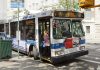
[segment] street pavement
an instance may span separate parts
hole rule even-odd
[[[18,53],[13,51],[12,52],[12,58],[8,59],[0,59],[0,70],[100,70],[100,44],[87,44],[86,50],[87,49],[89,50],[89,54],[78,58],[74,60],[63,62],[65,63],[56,64],[58,65],[53,65],[48,62],[43,62],[39,60],[34,60],[34,59],[33,57],[29,57],[25,55],[21,54],[20,55],[18,58]]]
[[[100,64],[100,44],[87,44],[87,47],[85,47],[89,50],[89,54],[81,57],[80,59],[90,62],[96,63]]]

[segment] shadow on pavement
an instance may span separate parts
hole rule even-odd
[[[71,61],[67,61],[63,63],[57,64],[59,65],[53,65],[49,63],[45,63],[39,60],[35,60],[31,58],[27,58],[26,60],[18,61],[19,62],[14,62],[8,61],[7,64],[6,64],[3,66],[1,67],[0,65],[0,70],[100,70],[98,68],[98,64],[95,64],[83,61],[76,59]],[[6,65],[8,66],[5,66]]]

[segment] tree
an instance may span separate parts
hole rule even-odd
[[[70,4],[69,0],[59,0],[59,7],[62,8],[63,8],[68,10],[70,5]]]
[[[29,15],[31,13],[26,9],[24,9],[24,13],[25,15]]]
[[[78,10],[79,8],[78,4],[78,0],[59,0],[59,7],[67,10]]]
[[[41,8],[38,10],[44,10],[42,11],[50,9],[56,10],[54,9],[59,9],[72,10],[78,10],[79,9],[78,0],[59,0],[59,2],[55,4],[49,5],[44,5],[44,3],[42,7],[41,5]]]

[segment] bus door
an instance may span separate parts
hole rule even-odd
[[[73,40],[73,47],[78,47],[83,44],[85,44],[85,40],[84,35],[85,35],[83,30],[81,20],[72,20],[72,28]],[[80,48],[81,48],[81,47],[80,46]]]
[[[39,46],[40,56],[44,58],[46,58],[50,57],[51,53],[50,48],[50,18],[46,19],[48,18],[42,18],[38,19],[39,21]]]

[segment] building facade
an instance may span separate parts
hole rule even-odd
[[[5,0],[0,0],[0,24],[6,23],[5,22],[5,21],[7,13],[6,14],[7,8],[7,1]]]
[[[5,3],[6,5],[5,6],[7,10],[5,11],[7,15],[7,19],[9,20],[9,19],[15,19],[18,16],[17,14],[18,14],[18,5],[19,5],[19,12],[21,17],[22,16],[25,15],[25,13],[29,12],[30,14],[36,13],[44,10],[50,10],[50,9],[53,9],[51,8],[52,5],[55,5],[56,3],[58,3],[58,0],[3,0],[6,1],[6,3],[5,2],[0,2],[0,3]],[[2,7],[4,7],[2,6]],[[2,1],[2,0],[1,0]],[[19,1],[19,2],[18,1]],[[4,5],[4,4],[3,4]],[[3,8],[2,9],[3,9]]]
[[[100,12],[99,14],[100,10],[100,7],[94,7],[96,8],[92,8],[84,9],[84,11],[85,17],[83,21],[83,26],[85,31],[86,37],[86,43],[100,43],[100,18],[99,20],[100,16]],[[95,5],[96,5],[100,4],[100,0],[95,0]]]

